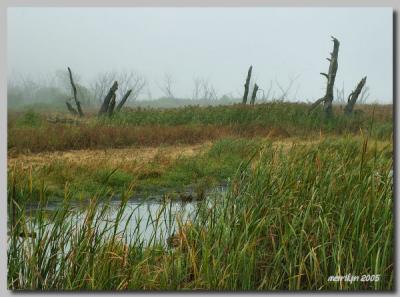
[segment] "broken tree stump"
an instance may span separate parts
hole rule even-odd
[[[250,104],[253,105],[254,105],[257,93],[259,89],[259,86],[255,83],[252,94]]]
[[[365,75],[365,77],[361,79],[361,80],[353,91],[349,94],[347,102],[347,104],[344,109],[344,113],[347,115],[351,114],[353,111],[354,106],[366,82],[367,77]]]
[[[117,81],[115,81],[104,99],[101,107],[99,111],[98,115],[102,115],[106,113],[107,113],[109,106],[110,102],[112,98],[115,94],[116,90],[118,89],[118,85]]]
[[[331,57],[326,59],[330,62],[328,74],[324,73],[319,73],[327,79],[327,83],[325,95],[312,104],[310,111],[311,111],[321,103],[324,102],[323,108],[324,112],[328,117],[332,116],[333,112],[332,108],[332,104],[334,92],[334,84],[338,67],[338,54],[340,42],[335,37],[331,36],[334,43],[333,51],[331,53]]]
[[[78,113],[80,117],[82,117],[84,116],[80,103],[77,98],[77,89],[73,80],[72,73],[70,67],[68,67],[68,69],[70,81],[73,91],[74,98]],[[69,108],[69,107],[67,108],[71,111]]]
[[[249,91],[251,77],[252,71],[252,66],[249,67],[251,68],[249,68],[246,80],[244,87],[245,88],[244,92],[243,99],[242,103],[245,104],[246,104]]]
[[[110,103],[108,109],[108,114],[110,118],[113,115],[114,109],[116,102],[116,94],[114,93],[110,101]]]
[[[117,112],[119,112],[127,100],[130,95],[132,91],[133,90],[128,90],[121,100],[117,106],[115,110]]]

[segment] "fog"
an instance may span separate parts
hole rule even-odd
[[[174,8],[8,8],[8,73],[10,81],[28,77],[34,80],[47,80],[70,67],[80,83],[90,89],[99,73],[114,72],[134,73],[145,80],[146,84],[138,96],[138,100],[153,99],[165,96],[166,80],[170,80],[171,93],[177,98],[194,98],[195,79],[207,83],[215,98],[242,96],[244,83],[249,65],[253,65],[253,79],[265,92],[270,91],[267,99],[280,98],[284,90],[289,89],[284,99],[290,101],[312,101],[323,96],[326,79],[318,73],[328,71],[329,63],[326,59],[332,49],[331,34],[340,40],[339,65],[336,80],[336,87],[345,90],[346,96],[363,76],[367,76],[367,85],[369,89],[368,102],[391,103],[393,87],[392,68],[392,8]]]

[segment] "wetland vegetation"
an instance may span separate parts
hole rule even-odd
[[[339,114],[328,120],[317,109],[309,117],[306,104],[272,102],[253,106],[241,105],[168,109],[145,108],[126,110],[111,118],[87,115],[84,119],[74,118],[75,122],[53,123],[46,120],[62,114],[34,111],[10,112],[8,122],[8,211],[9,215],[8,284],[10,289],[178,290],[187,289],[206,290],[279,290],[393,289],[393,181],[392,106],[372,105],[359,106],[362,111],[350,116]],[[327,282],[328,277],[350,271],[353,275],[380,274],[380,282]]]

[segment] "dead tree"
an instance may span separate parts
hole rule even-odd
[[[110,101],[109,106],[107,112],[108,112],[108,116],[111,117],[113,114],[116,102],[116,94],[114,93]]]
[[[300,76],[300,75],[295,76],[297,77],[289,77],[289,85],[285,88],[287,89],[283,88],[283,87],[275,77],[275,80],[276,84],[280,90],[281,92],[281,96],[276,99],[284,101],[283,100],[287,99],[290,92],[294,83]],[[296,96],[297,94],[297,90],[295,95]]]
[[[257,93],[259,89],[259,87],[255,82],[251,98],[250,104],[253,105],[254,105]]]
[[[127,100],[130,95],[132,91],[133,90],[128,90],[123,97],[117,106],[115,110],[117,112],[119,112]]]
[[[68,109],[72,115],[78,115],[78,113],[74,107],[73,109],[73,107],[67,100],[66,105]]]
[[[244,92],[243,99],[242,103],[245,104],[246,104],[249,91],[251,77],[252,71],[252,66],[249,67],[251,68],[249,68],[246,80],[244,87],[245,88]]]
[[[173,88],[174,80],[171,74],[169,73],[165,73],[164,76],[163,86],[158,85],[159,89],[163,92],[165,98],[175,99]]]
[[[270,99],[271,89],[272,91],[273,83],[271,79],[270,81],[270,85],[266,94],[265,91],[262,89],[258,89],[263,92],[263,95],[262,100],[265,101],[269,99]],[[274,94],[273,93],[272,98],[274,98]]]
[[[84,116],[80,103],[77,98],[77,89],[73,80],[71,69],[68,66],[68,69],[70,81],[73,91],[74,98],[77,109],[77,111],[80,117],[82,117]],[[72,110],[68,107],[68,103],[67,105],[67,106],[70,111]]]
[[[347,100],[347,104],[344,109],[344,113],[349,116],[352,112],[358,98],[366,82],[367,77],[363,77],[356,87],[355,90],[350,93]]]
[[[321,103],[324,102],[323,108],[324,112],[328,117],[332,116],[333,111],[332,110],[332,105],[334,90],[334,85],[336,74],[338,67],[338,55],[339,47],[340,43],[335,37],[331,36],[334,43],[333,51],[331,53],[331,58],[326,58],[330,63],[328,71],[328,74],[324,73],[319,73],[327,78],[327,83],[325,95],[312,104],[310,111],[311,111]]]
[[[116,90],[118,89],[118,85],[117,81],[115,81],[110,89],[108,93],[104,99],[101,107],[99,111],[98,115],[102,115],[106,113],[107,113],[110,103],[110,102],[115,94]]]
[[[201,94],[200,99],[210,100],[214,100],[218,98],[217,97],[216,91],[214,87],[207,79],[203,79],[201,82],[202,96]]]

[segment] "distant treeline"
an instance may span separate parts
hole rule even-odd
[[[176,83],[173,77],[166,73],[160,82],[155,82],[154,86],[161,94],[158,98],[152,95],[153,90],[145,77],[134,71],[111,71],[100,73],[87,83],[83,82],[79,74],[74,73],[74,79],[77,90],[77,96],[84,110],[98,109],[114,81],[118,81],[117,101],[129,90],[133,90],[125,106],[136,107],[173,108],[191,105],[205,106],[228,105],[242,102],[242,95],[240,91],[222,94],[218,92],[217,88],[207,79],[200,77],[193,77],[192,95],[186,97],[178,96],[175,91]],[[74,100],[67,70],[60,70],[45,78],[38,76],[33,78],[24,76],[8,79],[8,108],[14,110],[22,110],[31,109],[39,111],[46,110],[65,111],[65,101]],[[296,78],[291,77],[286,87],[277,80],[265,84],[264,88],[260,88],[255,103],[261,103],[276,101],[305,101],[311,98],[297,98],[297,91],[300,86],[295,84]],[[335,91],[333,104],[347,104],[346,93],[343,86],[339,88],[335,86]],[[369,96],[369,87],[365,86],[356,104],[364,104]],[[255,85],[264,85],[252,78],[249,82],[249,89],[253,89]],[[140,95],[141,100],[137,100]]]

